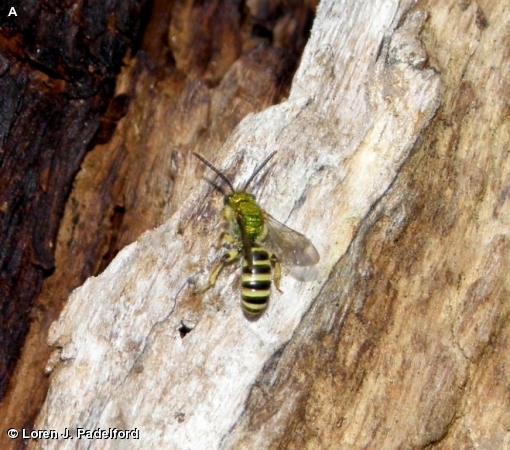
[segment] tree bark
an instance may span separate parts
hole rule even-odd
[[[509,239],[508,77],[507,26],[510,12],[505,2],[384,1],[375,3],[322,1],[288,101],[244,119],[216,155],[198,149],[241,187],[256,165],[274,149],[279,153],[252,189],[263,206],[279,220],[309,236],[322,255],[313,280],[296,282],[286,267],[280,293],[274,292],[267,312],[257,322],[246,321],[239,306],[239,266],[224,270],[215,287],[203,295],[195,294],[217,257],[215,221],[221,210],[221,198],[200,176],[204,169],[187,153],[181,155],[182,190],[168,221],[122,250],[100,276],[90,279],[72,294],[62,316],[50,329],[50,343],[59,348],[53,359],[50,391],[34,428],[58,430],[139,429],[140,439],[129,441],[130,448],[376,448],[505,448],[510,446],[509,419],[508,303]],[[31,441],[32,448],[116,447],[117,440]]]
[[[304,46],[314,12],[314,3],[291,2],[262,9],[255,2],[248,7],[237,1],[204,2],[175,2],[171,5],[165,0],[153,1],[143,16],[147,22],[143,36],[135,46],[136,57],[124,59],[125,67],[117,81],[116,94],[107,111],[93,122],[96,147],[87,154],[76,179],[59,226],[53,272],[45,281],[32,314],[31,328],[7,394],[0,406],[0,443],[1,449],[18,448],[18,442],[10,440],[4,432],[9,428],[30,430],[46,394],[48,380],[43,371],[51,351],[46,342],[49,325],[57,318],[71,291],[91,276],[101,273],[121,248],[137,239],[142,232],[160,225],[173,214],[192,184],[196,183],[195,175],[186,170],[186,155],[195,150],[210,154],[217,149],[245,115],[265,108],[287,96],[292,75]],[[127,20],[134,26],[141,20],[140,11],[126,10],[127,2],[103,5],[111,14],[106,21],[101,9],[92,3],[55,11],[30,11],[34,17],[40,16],[35,25],[23,15],[27,11],[18,8],[19,17],[23,17],[27,28],[17,31],[61,33],[69,41],[64,50],[81,55],[81,38],[92,39],[90,27],[94,27],[95,44],[89,51],[104,49],[104,44],[115,38],[125,43],[126,36],[116,28],[120,21]],[[84,31],[76,31],[63,17],[67,17],[74,10],[74,21],[86,15]],[[42,117],[63,133],[84,127],[78,122],[60,129],[54,122],[55,116]],[[57,228],[62,213],[60,208],[51,219]],[[75,145],[88,149],[93,146],[79,138]],[[69,192],[57,192],[63,202]],[[127,117],[116,126],[119,117],[127,113]],[[112,59],[119,54],[106,52]],[[114,87],[110,76],[108,88]],[[62,25],[55,29],[55,21]],[[114,61],[119,68],[120,59]],[[69,151],[64,145],[60,150]]]
[[[29,327],[31,307],[40,291],[44,277],[54,271],[54,251],[60,218],[75,175],[86,152],[101,126],[101,119],[113,94],[113,81],[124,54],[136,33],[138,20],[128,21],[117,9],[106,6],[76,8],[74,4],[56,9],[41,2],[9,2],[0,7],[0,149],[0,290],[0,400],[4,395],[10,376]],[[121,10],[129,15],[138,16],[143,1],[126,1]],[[110,17],[111,21],[108,29],[103,28]]]

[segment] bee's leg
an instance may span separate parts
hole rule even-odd
[[[211,273],[207,284],[196,292],[200,294],[204,292],[215,285],[215,283],[220,273],[224,266],[230,263],[239,258],[240,254],[237,249],[233,249],[227,253],[223,255],[220,261],[215,267]]]
[[[233,245],[237,244],[237,243],[234,237],[227,231],[223,231],[220,235],[218,241],[218,242],[215,248],[218,249],[225,243]]]
[[[274,284],[280,293],[282,293],[281,288],[280,290],[281,272],[281,266],[279,260],[273,252],[270,256],[270,260],[273,267],[274,268],[273,277]]]

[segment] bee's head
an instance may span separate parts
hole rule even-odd
[[[240,203],[247,202],[253,203],[255,199],[255,196],[246,192],[233,192],[233,193],[225,195],[224,200],[224,205],[234,209],[236,209]]]

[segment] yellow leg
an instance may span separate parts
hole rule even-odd
[[[207,284],[196,292],[196,293],[200,294],[204,292],[215,285],[215,283],[220,273],[224,266],[230,263],[239,258],[240,254],[237,249],[234,249],[223,255],[219,263],[215,267],[211,273]]]
[[[237,243],[236,239],[227,231],[224,231],[220,234],[216,248],[219,248],[225,243],[233,245],[236,245]]]
[[[277,288],[279,292],[282,292],[280,288],[281,274],[281,266],[275,254],[274,253],[270,255],[270,260],[272,264],[274,269],[273,274],[273,279],[275,287]]]

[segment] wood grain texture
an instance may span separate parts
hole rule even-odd
[[[103,273],[75,290],[58,322],[51,327],[50,342],[60,348],[52,362],[51,387],[35,428],[62,430],[66,427],[140,429],[140,441],[129,441],[130,448],[313,448],[504,448],[510,446],[508,389],[509,241],[508,77],[508,45],[493,46],[503,36],[510,12],[505,2],[381,2],[375,6],[352,1],[323,1],[287,102],[245,118],[215,156],[202,152],[241,186],[256,165],[273,150],[279,151],[268,172],[253,188],[262,205],[278,219],[310,236],[322,255],[314,281],[296,282],[285,271],[281,295],[275,292],[265,316],[253,323],[243,317],[239,304],[238,269],[225,270],[215,287],[201,298],[192,291],[208,277],[205,271],[217,257],[215,220],[221,208],[220,197],[199,177],[204,171],[186,156],[186,176],[196,176],[194,188],[183,191],[169,220],[122,250]],[[116,441],[32,441],[32,448],[114,448]]]

